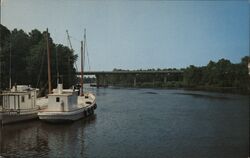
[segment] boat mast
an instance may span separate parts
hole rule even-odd
[[[86,29],[84,29],[84,44],[82,40],[81,42],[81,90],[80,95],[83,96],[84,95],[83,90],[83,73],[84,67],[85,53],[86,39]]]
[[[83,94],[83,61],[82,63],[83,59],[83,41],[81,41],[81,75],[80,82],[81,86],[80,91],[80,96],[84,95]]]
[[[50,63],[50,55],[49,42],[48,29],[47,27],[46,33],[47,47],[47,52],[48,66],[48,94],[51,94],[51,71],[50,68],[51,70]]]
[[[12,71],[11,67],[12,65],[12,61],[11,58],[12,60],[11,55],[12,57],[11,46],[12,48],[11,41],[12,41],[10,36],[10,57],[9,70],[9,89],[11,89],[12,82],[11,77],[12,73],[11,69]]]
[[[56,55],[56,65],[57,79],[57,86],[60,82],[59,72],[58,63],[58,58],[57,45],[55,49]]]
[[[0,24],[2,24],[1,21],[2,23],[1,19],[2,21],[1,15],[2,17],[1,10],[3,0],[0,0]]]
[[[2,88],[2,65],[1,67],[2,63],[1,59],[2,61],[1,57],[0,58],[0,91]],[[2,15],[1,10],[2,4],[2,0],[0,0],[0,25],[2,25],[2,17],[1,19]],[[1,56],[2,52],[2,44],[0,44],[0,56]],[[1,30],[0,32],[0,38],[1,36]]]
[[[72,79],[71,74],[70,64],[71,58],[70,60],[70,55],[69,53],[68,60],[68,84],[70,85]],[[66,30],[67,37],[69,44],[70,47],[72,52],[73,52],[72,46],[69,35],[68,30]]]

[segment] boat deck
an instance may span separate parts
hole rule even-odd
[[[36,104],[39,108],[40,109],[45,109],[48,105],[48,98],[44,97],[40,97],[42,98],[37,98],[36,103]]]

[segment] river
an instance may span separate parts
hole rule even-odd
[[[249,153],[249,97],[240,95],[196,91],[174,90],[143,89],[123,88],[103,88],[97,89],[88,88],[96,94],[98,107],[93,116],[68,124],[50,124],[37,120],[2,126],[0,134],[1,142],[0,155],[7,157],[75,157],[98,158],[195,158],[247,158]]]

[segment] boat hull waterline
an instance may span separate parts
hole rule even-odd
[[[95,113],[94,112],[94,111],[97,107],[96,103],[94,101],[92,104],[87,107],[80,108],[73,111],[68,111],[60,112],[62,111],[57,112],[53,111],[39,112],[38,115],[40,120],[53,123],[71,122],[84,118],[85,118]]]
[[[10,124],[19,122],[31,120],[36,119],[38,119],[37,112],[33,113],[25,114],[6,114],[2,113],[1,116],[1,123],[4,124]]]
[[[37,93],[39,90],[35,88],[31,88],[29,85],[14,85],[12,89],[4,91],[0,94],[0,122],[2,125],[6,124],[13,123],[30,120],[38,118],[37,114],[40,107],[36,104],[37,98]]]

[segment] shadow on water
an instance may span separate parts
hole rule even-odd
[[[153,92],[144,92],[141,94],[157,94],[159,93]]]
[[[8,125],[2,126],[0,132],[0,141],[1,145],[0,150],[0,155],[6,157],[66,157],[70,157],[70,155],[75,155],[79,157],[83,157],[85,153],[85,143],[84,145],[85,137],[85,129],[95,123],[96,119],[96,115],[93,115],[87,118],[79,120],[75,122],[64,124],[50,124],[37,120]],[[70,146],[74,143],[74,147]]]
[[[220,99],[222,100],[233,99],[225,96],[213,95],[204,94],[190,93],[173,93],[171,94],[184,95],[191,96],[197,98],[201,98],[216,99]]]

